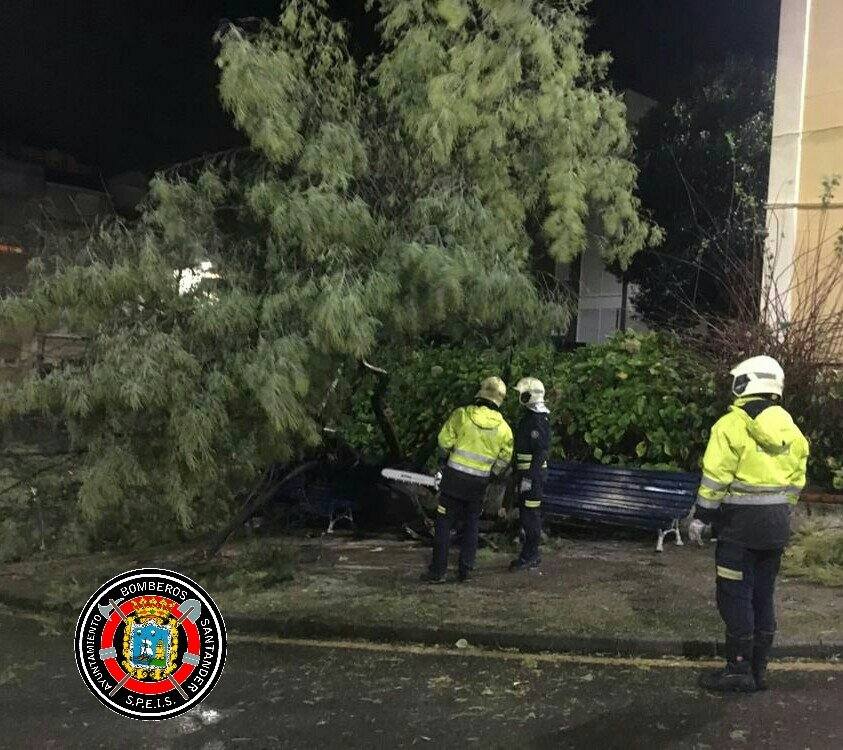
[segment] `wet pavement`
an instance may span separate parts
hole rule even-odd
[[[557,662],[552,659],[381,646],[373,647],[232,638],[225,671],[217,687],[197,710],[165,722],[138,722],[112,714],[87,693],[74,665],[72,637],[39,621],[0,609],[0,704],[4,718],[0,747],[19,748],[293,748],[421,747],[618,748],[843,748],[843,666],[810,665],[771,674],[772,691],[748,696],[713,696],[695,688],[696,668],[664,667],[628,660],[592,662],[586,658]]]
[[[654,553],[651,538],[596,539],[552,538],[544,548],[541,570],[513,575],[507,571],[513,553],[482,548],[470,586],[423,586],[417,580],[430,561],[429,547],[387,537],[358,539],[338,534],[316,538],[282,536],[228,545],[217,560],[195,563],[195,549],[184,547],[119,555],[101,554],[34,560],[0,566],[0,601],[32,611],[55,605],[76,614],[94,590],[111,577],[136,567],[163,567],[187,573],[211,595],[226,617],[252,632],[275,634],[283,626],[288,634],[354,637],[380,640],[395,632],[402,640],[440,643],[439,631],[447,631],[446,644],[465,634],[526,650],[597,649],[619,639],[639,654],[655,653],[714,653],[714,642],[722,637],[722,623],[716,610],[713,547],[668,546],[662,556]],[[802,655],[822,658],[830,651],[843,654],[843,589],[815,585],[783,575],[777,585],[777,617],[780,629],[779,647],[798,648]],[[277,575],[286,563],[289,575]],[[264,575],[277,577],[267,584]]]

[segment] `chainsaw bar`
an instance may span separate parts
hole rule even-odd
[[[382,477],[394,481],[428,487],[432,489],[436,489],[436,480],[431,476],[427,474],[419,473],[398,469],[384,468],[381,472]]]

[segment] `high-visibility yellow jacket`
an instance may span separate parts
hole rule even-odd
[[[481,495],[492,473],[500,473],[508,467],[513,453],[513,436],[511,428],[500,413],[484,405],[479,404],[455,409],[439,433],[438,441],[440,449],[447,454],[447,463],[440,488],[443,493],[473,499]]]
[[[714,425],[703,459],[702,474],[695,515],[704,521],[717,523],[718,538],[760,548],[784,546],[789,535],[790,507],[795,505],[806,481],[806,468],[809,451],[808,442],[787,411],[775,402],[763,397],[754,396],[738,399]]]

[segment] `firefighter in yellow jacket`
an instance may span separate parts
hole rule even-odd
[[[806,469],[809,447],[806,439],[780,402],[784,384],[784,371],[772,357],[758,356],[743,361],[732,370],[734,403],[713,427],[703,461],[701,484],[688,536],[699,543],[703,526],[713,524],[716,534],[716,596],[718,609],[726,627],[726,669],[702,676],[701,685],[711,690],[748,692],[766,689],[767,663],[775,632],[774,589],[783,551],[789,540],[791,512],[806,481]]]
[[[466,581],[474,565],[478,539],[478,527],[486,488],[492,475],[504,472],[510,464],[513,452],[513,433],[499,410],[506,393],[505,383],[498,377],[489,377],[482,382],[473,405],[458,408],[452,413],[440,432],[438,440],[443,467],[439,489],[439,503],[437,508],[432,563],[421,579],[433,583],[444,583],[445,579],[451,530],[459,519],[463,521],[463,533],[459,559],[458,580]]]

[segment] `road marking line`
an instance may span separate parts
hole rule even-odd
[[[581,655],[569,653],[541,653],[535,654],[470,647],[466,649],[406,644],[395,644],[348,640],[329,640],[229,634],[229,641],[233,643],[249,643],[284,646],[296,646],[327,649],[340,649],[382,653],[397,653],[410,655],[467,657],[484,658],[512,661],[528,661],[544,663],[577,664],[604,666],[626,666],[634,668],[655,668],[694,669],[723,666],[723,661],[707,660],[695,660],[671,657],[667,658],[647,658]],[[843,672],[843,662],[774,661],[769,664],[769,670],[791,672]]]
[[[331,640],[237,635],[229,632],[228,641],[234,643],[263,643],[269,645],[340,649],[387,653],[401,653],[409,655],[474,657],[515,661],[534,661],[544,663],[586,664],[610,666],[625,666],[635,668],[679,668],[694,669],[723,666],[723,660],[696,660],[671,657],[658,659],[652,658],[594,656],[565,653],[541,653],[535,654],[479,648],[458,649],[446,647],[403,644],[390,644],[348,640]],[[843,661],[808,661],[791,660],[787,661],[771,661],[768,668],[772,671],[793,672],[843,672]],[[52,621],[51,617],[35,613],[19,612],[5,605],[0,605],[0,613],[5,609],[17,616],[48,623]]]

